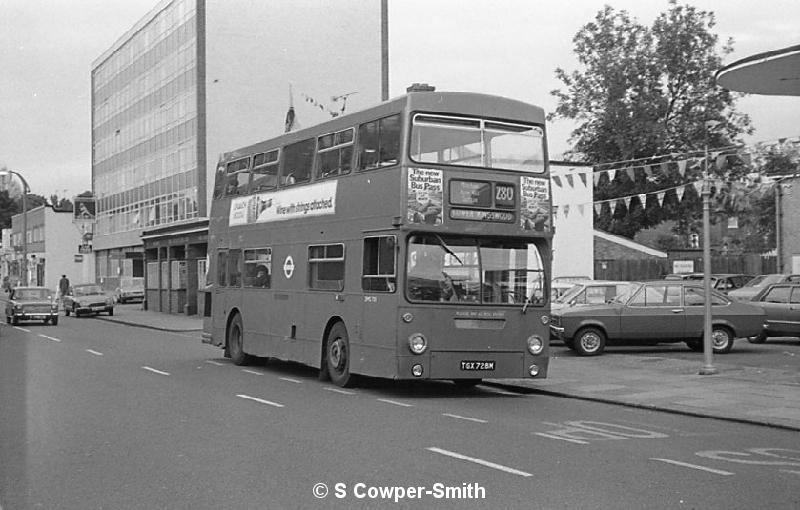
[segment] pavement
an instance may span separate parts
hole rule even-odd
[[[713,375],[698,375],[703,363],[702,355],[696,361],[654,356],[623,355],[619,356],[577,357],[570,352],[553,349],[547,379],[521,379],[485,380],[487,384],[538,393],[649,409],[686,415],[762,425],[800,431],[800,375],[797,371],[745,366],[725,363],[724,356],[715,356],[714,366],[718,372]],[[176,332],[196,332],[199,343],[203,319],[199,316],[175,315],[143,310],[139,307],[116,307],[114,316],[97,316],[101,319],[137,327]]]

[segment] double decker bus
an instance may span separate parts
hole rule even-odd
[[[352,383],[354,374],[404,380],[447,379],[468,387],[485,378],[546,378],[549,358],[549,293],[552,221],[544,113],[541,108],[515,100],[476,93],[438,92],[426,86],[409,88],[407,94],[378,105],[224,154],[216,169],[208,238],[209,270],[203,341],[223,348],[235,364],[246,364],[257,356],[297,362],[319,368],[321,377],[343,387]]]

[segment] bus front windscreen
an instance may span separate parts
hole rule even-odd
[[[519,240],[449,236],[426,234],[412,236],[408,243],[406,287],[409,300],[417,302],[453,302],[502,305],[517,304],[544,305],[544,285],[545,277],[541,253],[535,244]]]
[[[418,114],[414,116],[411,134],[411,157],[415,162],[515,170],[541,174],[545,171],[544,158],[544,134],[541,127],[516,123],[492,121],[481,119],[441,116],[440,115]]]

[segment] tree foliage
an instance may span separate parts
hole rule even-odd
[[[626,11],[607,6],[598,12],[594,20],[581,28],[574,38],[574,51],[581,69],[570,72],[556,68],[556,76],[566,88],[552,92],[559,102],[550,119],[570,119],[578,123],[570,138],[573,147],[566,155],[568,159],[596,164],[606,164],[699,151],[730,146],[742,135],[752,133],[749,118],[735,110],[735,94],[716,86],[713,73],[721,67],[723,57],[733,52],[731,39],[720,45],[719,38],[713,31],[715,24],[714,14],[671,0],[667,11],[660,14],[649,27],[630,17]],[[695,230],[702,212],[699,199],[687,192],[688,198],[680,203],[665,202],[664,207],[636,206],[627,211],[601,213],[596,226],[616,234],[632,237],[639,230],[659,223],[668,218],[679,220],[675,230],[684,234]],[[595,201],[650,192],[682,184],[688,180],[677,175],[655,175],[648,179],[619,178],[610,183],[601,181],[595,192]],[[724,170],[709,166],[717,175],[726,179],[737,178],[747,172],[742,161],[733,161]],[[721,188],[716,195],[721,199],[725,194]]]

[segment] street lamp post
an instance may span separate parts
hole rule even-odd
[[[28,285],[28,279],[27,240],[27,195],[30,191],[29,185],[23,176],[19,173],[12,170],[5,169],[0,171],[0,175],[15,175],[19,178],[23,185],[22,200],[22,247],[23,255],[21,269],[23,285]]]
[[[709,122],[705,126],[704,161],[702,194],[703,212],[703,261],[704,283],[704,330],[703,339],[704,365],[698,374],[703,375],[712,375],[718,373],[713,364],[712,311],[711,301],[712,301],[710,276],[711,272],[710,237],[710,185],[708,167],[708,136]]]

